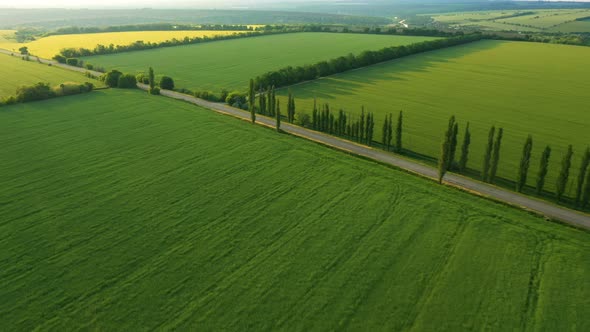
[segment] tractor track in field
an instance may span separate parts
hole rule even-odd
[[[496,201],[504,203],[551,219],[560,221],[576,227],[590,230],[590,215],[559,206],[469,178],[457,174],[449,173],[444,177],[444,183],[455,188]],[[281,131],[300,137],[349,153],[402,169],[408,172],[433,180],[438,179],[438,172],[436,168],[419,163],[385,151],[378,150],[340,138],[291,124],[282,122]],[[251,121],[249,112],[223,104],[211,102],[188,95],[168,90],[162,90],[161,95],[178,100],[180,100],[247,121]],[[38,59],[39,63],[50,64],[62,68],[100,76],[102,73],[58,63],[52,60],[48,60],[31,56],[33,62]],[[274,128],[276,124],[276,119],[256,114],[256,123],[265,126]],[[21,55],[1,48],[0,53],[21,57]],[[147,90],[148,86],[144,84],[137,84],[140,89]]]

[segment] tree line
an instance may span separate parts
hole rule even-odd
[[[63,83],[53,87],[46,83],[40,82],[33,85],[27,85],[18,87],[14,96],[4,97],[0,102],[0,106],[10,105],[20,103],[44,100],[59,97],[79,94],[93,91],[94,86],[91,82],[86,82],[81,84],[75,83]]]
[[[350,54],[347,56],[343,56],[326,61],[322,61],[315,64],[294,67],[290,66],[263,74],[255,79],[255,86],[270,86],[281,87],[315,79],[374,64],[428,51],[469,43],[480,40],[482,38],[480,34],[469,35],[421,42],[403,46],[388,47],[375,51],[365,51],[357,55]]]
[[[173,39],[160,42],[152,42],[136,41],[127,45],[116,45],[112,44],[108,45],[97,44],[93,49],[83,48],[67,48],[60,50],[59,54],[52,58],[61,63],[65,63],[66,59],[71,58],[76,58],[88,56],[111,54],[152,49],[202,43],[207,42],[225,40],[254,37],[275,34],[287,33],[292,31],[264,31],[262,32],[250,32],[236,33],[228,35],[221,35],[197,37],[186,37],[182,39]]]
[[[455,162],[455,155],[458,142],[457,137],[459,129],[455,116],[451,116],[441,144],[441,151],[438,161],[438,179],[441,184],[447,171],[452,170],[462,172],[466,170],[471,139],[471,135],[468,122],[466,126],[461,151],[462,155],[458,163]],[[495,183],[500,157],[500,153],[504,129],[491,126],[485,146],[480,178],[486,183]],[[586,208],[590,202],[590,146],[583,153],[576,183],[576,189],[574,197],[574,202],[576,207]],[[515,191],[523,192],[527,182],[532,154],[533,142],[533,135],[528,135],[523,145],[519,166],[516,172]],[[569,145],[566,152],[562,158],[560,170],[556,182],[555,197],[558,202],[562,201],[568,184],[572,164],[573,146]],[[542,195],[545,184],[551,155],[551,148],[548,144],[542,152],[537,172],[534,190],[537,195]]]
[[[76,26],[59,28],[55,30],[44,34],[43,36],[78,34],[103,33],[114,32],[154,31],[234,31],[253,31],[254,29],[247,25],[236,25],[214,24],[193,25],[185,24],[155,23],[149,24],[124,25],[101,27],[80,27]]]

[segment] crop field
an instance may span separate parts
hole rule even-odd
[[[539,31],[566,32],[583,32],[587,30],[572,31],[581,29],[580,24],[574,24],[576,19],[590,17],[590,9],[551,9],[547,10],[507,10],[453,13],[436,15],[432,15],[433,19],[439,22],[448,24],[452,26],[475,26],[489,30]]]
[[[533,134],[534,144],[529,183],[534,183],[540,154],[547,143],[553,148],[546,189],[553,190],[562,157],[569,143],[574,145],[574,161],[567,194],[574,194],[574,181],[582,152],[590,143],[590,112],[586,111],[590,102],[590,65],[590,48],[574,46],[519,42],[482,41],[475,43],[417,55],[337,75],[291,87],[297,102],[297,111],[311,114],[314,96],[320,103],[329,103],[332,110],[342,109],[357,116],[363,106],[376,114],[375,139],[381,142],[381,128],[384,115],[390,113],[405,112],[404,146],[410,150],[433,157],[438,157],[443,134],[450,116],[455,115],[460,122],[460,141],[466,121],[471,123],[472,139],[469,167],[480,170],[488,131],[491,125],[505,128],[498,175],[510,179],[515,178],[524,142],[528,134]],[[282,89],[280,95],[285,95],[288,89]]]
[[[386,167],[190,105],[136,91],[104,90],[85,95],[6,107],[0,111],[0,183],[0,324],[18,330],[56,330],[73,329],[106,330],[199,329],[208,330],[484,330],[590,330],[590,233],[568,227]]]
[[[35,84],[39,82],[49,83],[55,85],[67,82],[76,82],[81,83],[89,81],[97,86],[102,86],[101,82],[88,78],[79,73],[55,67],[51,67],[37,62],[31,58],[31,61],[25,61],[18,58],[3,54],[0,54],[0,98],[14,95],[18,86]]]
[[[575,21],[562,24],[552,29],[558,32],[570,33],[583,32],[590,33],[590,19],[587,20]]]
[[[128,45],[137,41],[152,42],[160,42],[173,39],[182,39],[186,37],[198,37],[222,35],[229,35],[240,32],[234,31],[133,31],[131,32],[118,32],[100,33],[82,34],[58,35],[41,38],[31,42],[25,43],[19,43],[14,40],[4,40],[0,39],[0,48],[11,50],[17,50],[23,46],[27,46],[30,53],[43,58],[51,58],[65,48],[84,48],[93,49],[97,44],[108,45]]]
[[[321,33],[289,33],[291,34],[276,35],[215,42],[109,55],[86,57],[85,61],[107,68],[112,68],[127,72],[145,72],[152,65],[157,73],[174,77],[177,86],[197,90],[210,90],[216,93],[222,89],[235,90],[247,90],[249,79],[269,71],[287,66],[310,64],[351,53],[357,54],[367,50],[375,50],[390,46],[403,45],[435,39],[431,37],[392,36],[376,35]]]

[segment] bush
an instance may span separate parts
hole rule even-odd
[[[72,95],[89,92],[93,90],[94,86],[93,84],[88,82],[82,84],[67,82],[53,88],[55,96],[63,96]]]
[[[112,88],[118,87],[119,78],[123,75],[120,71],[115,70],[111,70],[111,71],[105,74],[104,77],[104,81],[106,85]]]
[[[120,75],[117,86],[119,88],[128,89],[132,89],[137,87],[137,81],[135,76],[130,74],[123,74],[125,75]]]
[[[241,105],[246,103],[246,98],[245,94],[236,91],[229,93],[225,100],[226,103],[230,105],[236,105],[236,104],[240,105],[239,108],[241,108]]]
[[[174,89],[174,82],[172,78],[167,76],[163,76],[160,80],[160,81],[159,85],[161,89],[172,90]]]
[[[64,56],[60,55],[55,55],[52,59],[58,62],[59,63],[65,64],[67,59]]]
[[[152,88],[154,89],[149,89],[148,92],[149,94],[154,95],[160,95],[160,89],[157,87]]]
[[[36,101],[50,98],[55,96],[55,94],[51,88],[48,83],[38,83],[32,86],[22,86],[17,88],[16,95],[16,102],[23,102]]]
[[[203,99],[209,101],[215,102],[219,102],[220,100],[221,99],[212,93],[214,92],[208,91],[198,91],[194,93],[194,95],[195,97]]]
[[[220,95],[219,100],[224,101],[226,100],[228,95],[229,95],[229,91],[225,89],[222,89]]]
[[[93,70],[94,68],[94,66],[92,64],[88,63],[86,63],[85,66],[85,68],[89,70]]]
[[[296,119],[295,120],[295,124],[303,127],[310,128],[311,128],[311,119],[309,115],[305,113],[299,113]]]
[[[66,59],[66,64],[72,66],[78,66],[78,62],[79,62],[77,58],[70,58]]]

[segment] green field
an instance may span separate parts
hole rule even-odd
[[[477,27],[484,30],[498,30],[521,31],[537,32],[541,31],[562,32],[583,32],[588,31],[587,28],[582,30],[582,24],[575,24],[575,20],[586,17],[590,17],[590,9],[552,9],[530,10],[523,9],[521,10],[505,10],[451,13],[436,14],[430,15],[435,21],[449,25],[453,27]]]
[[[90,81],[97,86],[99,82],[83,76],[82,74],[63,69],[41,64],[31,58],[32,61],[27,61],[4,54],[0,54],[0,98],[14,95],[18,86],[25,85],[29,85],[41,82],[49,83],[53,85],[58,85],[65,82],[83,82]]]
[[[575,149],[574,162],[567,193],[574,193],[573,184],[582,151],[590,144],[590,113],[586,111],[590,102],[590,64],[590,48],[573,46],[518,42],[483,41],[467,45],[440,50],[393,61],[295,86],[291,88],[297,100],[298,111],[311,112],[314,96],[323,103],[328,102],[333,110],[341,109],[359,115],[362,104],[376,114],[377,121],[375,138],[381,141],[381,125],[385,114],[402,110],[406,114],[404,143],[406,148],[433,157],[438,157],[441,139],[450,115],[456,115],[461,124],[460,139],[466,122],[470,121],[472,129],[471,168],[480,169],[488,130],[491,124],[505,128],[499,175],[514,180],[526,136],[530,133],[534,137],[533,158],[529,183],[534,183],[540,154],[546,143],[553,147],[552,161],[548,176],[547,189],[553,189],[562,156],[568,144],[573,144]]]
[[[590,20],[582,20],[580,21],[575,21],[562,24],[552,29],[553,30],[557,32],[574,33],[579,32],[583,32],[590,33]]]
[[[547,330],[590,330],[590,233],[574,229],[386,167],[190,105],[136,91],[104,90],[85,95],[11,106],[0,110],[0,183],[0,324],[13,330],[413,330]]]
[[[197,90],[210,90],[216,93],[225,88],[231,90],[247,90],[249,79],[266,72],[288,66],[310,64],[352,53],[357,54],[366,50],[375,50],[390,46],[410,44],[416,42],[434,39],[430,37],[420,37],[326,33],[298,33],[231,40],[127,53],[88,57],[83,60],[108,68],[114,68],[127,72],[143,72],[152,65],[158,74],[171,76],[176,80],[177,86]]]

